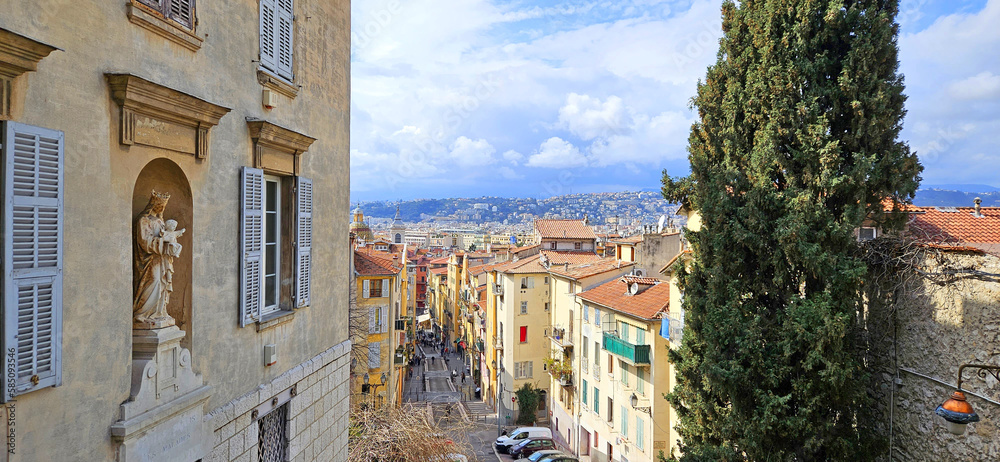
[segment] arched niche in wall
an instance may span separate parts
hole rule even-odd
[[[194,228],[193,223],[193,200],[190,184],[182,169],[174,162],[165,158],[156,158],[144,166],[136,180],[132,197],[132,234],[129,241],[132,249],[132,257],[133,291],[134,287],[135,236],[134,221],[149,202],[152,190],[161,193],[170,193],[170,198],[163,214],[163,220],[173,219],[177,221],[177,230],[186,229],[185,233],[179,237],[178,242],[183,247],[180,256],[174,259],[173,289],[167,309],[169,315],[175,319],[177,326],[188,334],[181,343],[184,348],[190,348],[191,335],[190,324],[192,317],[192,256],[194,252],[193,241]]]

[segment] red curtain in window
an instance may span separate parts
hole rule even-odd
[[[522,343],[527,341],[527,326],[521,326],[520,329],[520,342],[523,342]]]

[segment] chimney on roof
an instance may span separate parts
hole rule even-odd
[[[979,196],[974,199],[974,216],[977,217],[981,217],[983,216],[981,212],[981,204],[982,200]]]

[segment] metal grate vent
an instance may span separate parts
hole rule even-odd
[[[259,427],[259,441],[258,450],[260,462],[285,462],[288,443],[287,428],[287,420],[288,404],[286,403],[259,419],[258,423]]]

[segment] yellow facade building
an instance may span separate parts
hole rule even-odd
[[[352,309],[352,335],[355,363],[352,372],[352,400],[356,403],[386,404],[397,405],[401,403],[407,353],[407,336],[405,319],[406,295],[405,267],[400,256],[373,250],[371,244],[354,250],[354,264],[356,295]]]

